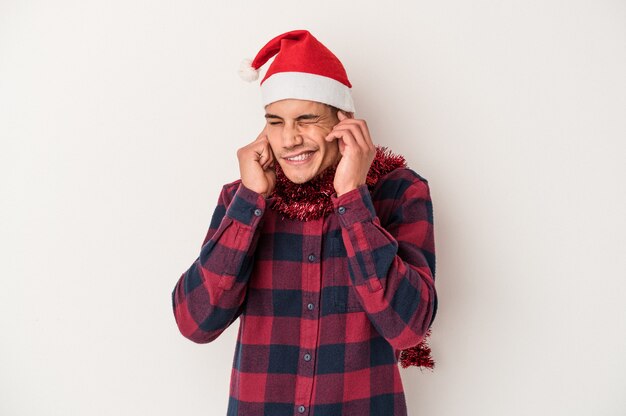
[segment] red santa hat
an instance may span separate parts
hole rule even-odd
[[[244,60],[239,72],[240,76],[245,80],[250,82],[259,78],[259,68],[265,64],[270,58],[275,57],[260,83],[261,87],[263,106],[284,99],[299,99],[319,102],[331,105],[347,112],[354,112],[354,105],[351,93],[352,86],[347,77],[346,71],[337,57],[311,34],[305,30],[295,30],[280,35],[272,39],[261,49],[253,60]]]

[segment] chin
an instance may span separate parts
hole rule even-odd
[[[285,166],[281,164],[281,167],[285,176],[292,182],[296,184],[301,184],[305,183],[309,181],[319,174],[319,167],[312,169],[310,168],[305,170],[296,168],[292,166],[287,165]]]
[[[313,178],[313,176],[300,176],[302,175],[295,176],[285,172],[285,176],[292,182],[296,184],[302,184],[307,182]]]

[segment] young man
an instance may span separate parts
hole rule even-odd
[[[240,323],[231,376],[228,415],[312,415],[399,416],[408,414],[398,364],[434,367],[424,340],[436,315],[435,262],[432,204],[427,180],[405,166],[404,159],[374,145],[365,120],[355,119],[349,81],[340,60],[307,31],[292,31],[272,39],[260,52],[243,75],[252,81],[263,64],[276,55],[261,84],[267,124],[257,138],[237,152],[241,178],[224,186],[198,258],[180,278],[172,294],[175,319],[182,334],[197,343],[210,343],[239,317]]]

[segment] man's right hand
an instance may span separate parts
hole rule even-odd
[[[275,159],[266,134],[265,129],[259,135],[256,140],[237,151],[241,178],[242,182],[245,187],[266,197],[270,195],[274,188],[276,181],[276,177],[274,167]]]

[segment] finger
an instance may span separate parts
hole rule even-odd
[[[345,132],[346,132],[350,131],[348,129],[335,126],[331,131],[325,138],[326,141],[331,142],[335,140],[340,140]]]
[[[267,144],[268,160],[268,165],[271,164],[273,164],[275,160],[275,156],[271,147],[268,140]]]
[[[262,165],[263,170],[267,170],[268,168],[272,167],[273,163],[274,163],[272,159],[270,158],[268,158]]]
[[[348,119],[354,119],[354,113],[352,112],[347,112],[343,110],[338,110],[338,116],[341,119],[339,120]],[[340,113],[342,114],[340,115],[344,117],[341,117],[339,116]]]
[[[361,146],[365,149],[371,150],[375,147],[371,138],[367,124],[365,120],[359,119],[345,119],[347,120],[335,126],[335,128],[344,128],[344,127],[352,129],[354,135],[357,140]]]
[[[363,144],[367,150],[371,150],[374,149],[374,145],[370,135],[369,129],[365,121],[366,120],[356,120],[360,130],[362,134],[363,142]]]
[[[276,157],[270,144],[268,139],[267,145],[270,157],[272,161],[275,161]]]
[[[261,132],[257,137],[254,142],[257,142],[267,140],[267,136],[265,128],[261,131]]]
[[[267,146],[263,145],[255,150],[256,155],[257,153],[257,158],[258,162],[262,165],[265,165],[270,159],[270,157]]]
[[[348,129],[340,129],[333,131],[330,135],[335,138],[339,140],[340,147],[342,143],[345,151],[346,146],[353,149],[359,146],[354,136],[352,131]]]
[[[271,148],[268,141],[268,143],[266,143],[263,150],[263,154],[264,158],[262,164],[264,170],[274,163],[275,159],[275,157]]]
[[[334,131],[349,131],[354,139],[354,145],[359,147],[359,150],[366,151],[370,148],[359,124],[351,123],[346,123],[339,127],[335,126]]]
[[[325,141],[330,142],[331,142],[340,138],[340,136],[338,135],[334,135],[335,131],[334,129],[325,137]]]
[[[345,147],[345,143],[342,138],[340,134],[332,134],[335,132],[332,132],[327,135],[325,139],[327,142],[331,142],[336,141],[337,143],[340,154],[343,155],[343,154]]]
[[[340,129],[349,128],[350,126],[354,126],[360,129],[360,125],[357,120],[352,119],[348,118],[345,118],[333,126],[331,130],[336,130]]]

